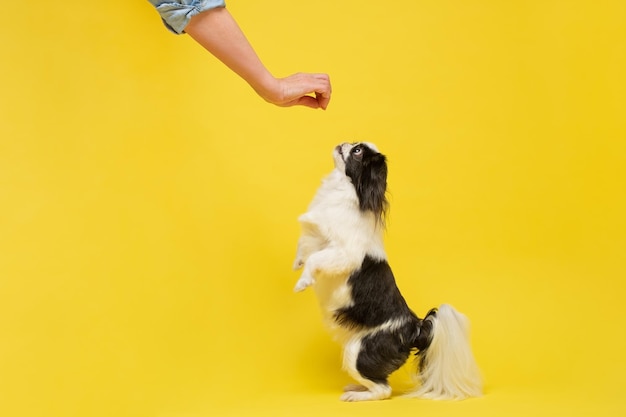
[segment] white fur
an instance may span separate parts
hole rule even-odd
[[[445,304],[439,307],[434,323],[435,329],[433,339],[423,358],[425,364],[420,372],[421,386],[406,396],[441,400],[454,400],[482,396],[482,382],[481,375],[472,353],[469,336],[469,320],[462,314],[456,311],[452,306]]]

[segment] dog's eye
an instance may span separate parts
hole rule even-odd
[[[354,155],[359,155],[362,151],[363,150],[359,147],[357,147],[352,150],[352,151]]]

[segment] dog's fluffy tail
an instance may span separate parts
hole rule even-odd
[[[419,374],[420,386],[414,391],[406,396],[440,400],[458,400],[482,395],[482,379],[471,349],[469,335],[469,320],[462,314],[456,311],[452,306],[444,304],[429,314],[424,320],[432,322],[432,336],[429,346],[419,352]]]

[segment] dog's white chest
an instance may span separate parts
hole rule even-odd
[[[337,276],[329,277],[327,276],[322,279],[318,279],[313,286],[319,303],[325,324],[333,334],[335,338],[342,338],[337,332],[341,329],[335,322],[335,315],[338,310],[349,307],[353,304],[351,286],[347,283],[349,276]]]

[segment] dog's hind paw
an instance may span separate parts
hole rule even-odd
[[[348,384],[350,385],[346,385],[343,389],[344,392],[359,392],[368,391],[368,390],[365,386],[358,384]]]
[[[386,385],[378,385],[370,389],[357,385],[353,385],[352,388],[360,388],[357,390],[350,390],[345,392],[340,398],[341,401],[352,402],[382,400],[391,397],[391,388]]]

